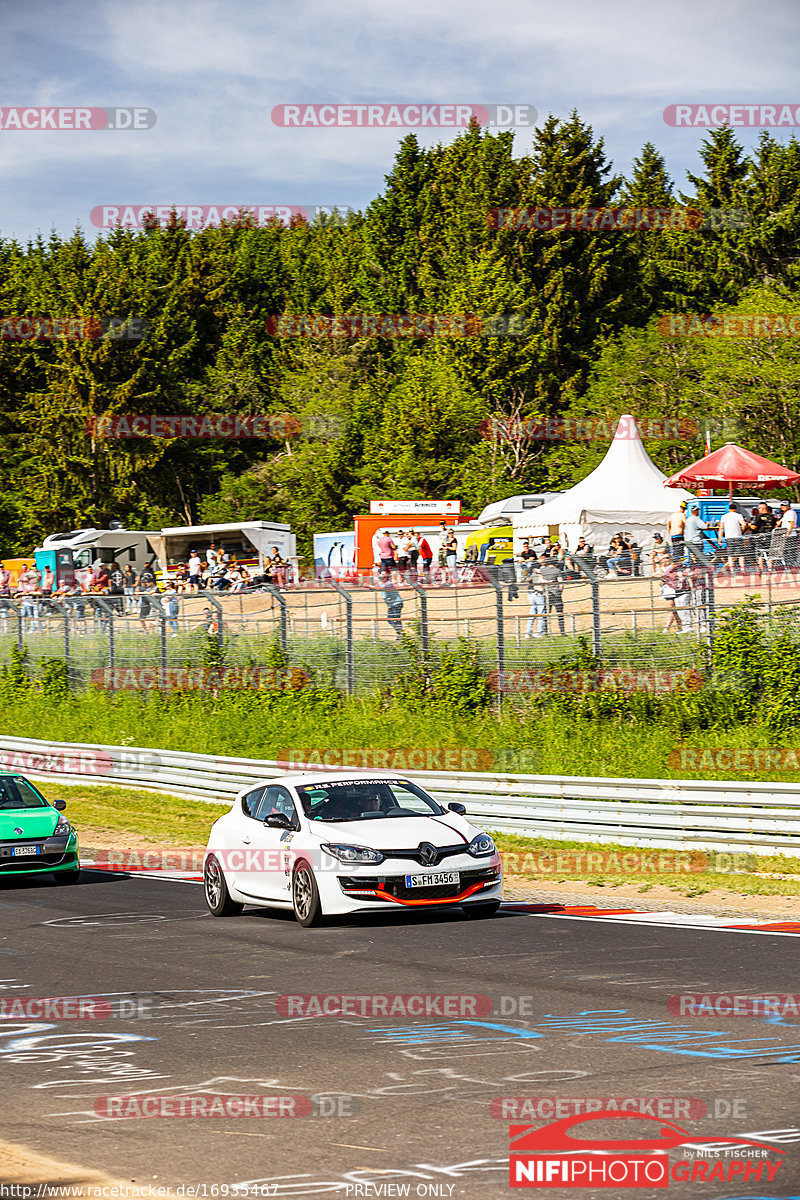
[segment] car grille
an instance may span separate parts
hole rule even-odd
[[[490,867],[473,870],[460,872],[460,880],[458,884],[408,888],[405,882],[405,875],[377,878],[339,877],[339,882],[343,892],[357,898],[361,896],[390,904],[393,902],[383,896],[374,896],[373,889],[379,888],[382,892],[399,900],[449,899],[460,895],[472,885],[479,883],[484,887],[493,886],[500,881],[500,872]]]
[[[457,845],[435,847],[436,851],[436,857],[433,863],[423,861],[419,846],[413,848],[397,850],[381,850],[385,860],[397,859],[408,860],[431,867],[439,864],[443,860],[449,857],[466,854],[467,850],[467,842],[462,842]]]
[[[13,855],[13,848],[17,846],[32,845],[44,845],[48,839],[41,839],[37,842],[19,842],[0,846],[0,873],[37,869],[45,870],[77,859],[73,850],[67,855],[65,847],[54,846],[37,855],[25,856],[18,857]]]

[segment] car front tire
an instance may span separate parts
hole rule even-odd
[[[494,916],[500,907],[500,901],[490,901],[486,902],[478,902],[462,905],[462,913],[469,918],[476,919],[484,918]]]
[[[53,872],[52,877],[54,883],[58,885],[76,885],[80,880],[81,868],[77,865],[74,869]]]
[[[300,862],[295,869],[292,880],[292,901],[295,918],[302,927],[309,927],[320,924],[322,918],[322,909],[317,885],[311,867],[305,862]]]
[[[226,917],[241,914],[244,904],[234,901],[230,896],[221,866],[216,858],[212,855],[207,858],[204,868],[204,874],[203,887],[205,900],[210,913],[216,917]]]

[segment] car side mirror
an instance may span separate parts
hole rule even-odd
[[[66,807],[66,802],[62,799],[55,799],[51,801],[52,806],[59,812],[64,811]]]
[[[459,815],[466,815],[466,806],[460,803],[456,802],[452,802],[447,805],[449,810]]]
[[[282,813],[270,813],[264,820],[265,826],[274,828],[287,829],[291,828],[290,822],[287,816]]]

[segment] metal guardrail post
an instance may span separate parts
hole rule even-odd
[[[224,643],[223,622],[223,607],[220,601],[215,597],[206,589],[200,589],[199,594],[203,596],[212,604],[217,611],[218,621],[217,642],[220,652],[223,648]]]
[[[327,579],[325,583],[344,597],[346,606],[346,688],[348,697],[354,694],[354,654],[352,608],[352,596],[339,584],[331,579]]]
[[[427,666],[429,652],[429,630],[428,617],[427,594],[424,588],[414,580],[409,579],[408,584],[419,594],[420,614],[420,636],[423,659]]]
[[[493,563],[488,569],[489,578],[495,592],[497,646],[496,658],[498,679],[497,686],[498,702],[503,700],[505,693],[505,653],[504,630],[503,581],[500,576],[500,569]]]
[[[56,599],[50,597],[49,602],[62,616],[64,623],[64,656],[68,679],[71,679],[70,664],[70,640],[69,627],[70,613],[68,608],[63,605]]]
[[[274,584],[266,584],[265,588],[273,597],[277,602],[279,606],[279,642],[282,652],[286,655],[288,642],[287,635],[287,603],[285,598]]]
[[[96,607],[107,614],[108,618],[109,642],[109,690],[114,690],[115,670],[115,643],[114,610],[110,604],[102,596],[94,596],[92,598]]]
[[[19,651],[22,652],[23,648],[22,627],[21,609],[14,601],[9,598],[2,598],[0,602],[4,605],[6,609],[11,611],[16,615],[17,633],[17,643]]]
[[[707,640],[709,647],[713,647],[716,617],[716,611],[713,562],[702,552],[687,542],[686,547],[689,555],[695,559],[707,577],[705,588],[707,593],[706,608]]]
[[[594,656],[600,661],[602,655],[602,648],[599,582],[595,573],[579,558],[572,557],[573,565],[586,577],[590,584],[591,590],[592,616],[592,647]]]

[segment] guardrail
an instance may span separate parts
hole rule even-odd
[[[403,773],[444,803],[457,798],[466,803],[469,817],[479,827],[527,836],[662,848],[800,854],[800,807],[796,785],[697,780],[667,780],[411,771]],[[52,742],[0,736],[0,769],[51,781],[134,786],[216,803],[229,802],[249,784],[303,769],[301,764],[187,753],[160,749]],[[308,768],[319,773],[319,764]]]

